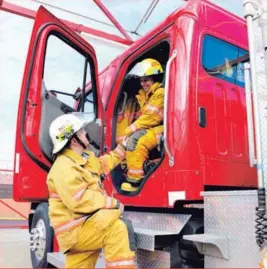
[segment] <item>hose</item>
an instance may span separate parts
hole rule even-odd
[[[267,242],[267,227],[266,208],[266,203],[265,192],[265,188],[262,188],[258,189],[258,206],[256,209],[256,227],[255,225],[256,231],[256,241],[258,246],[260,247],[264,246],[262,245]]]

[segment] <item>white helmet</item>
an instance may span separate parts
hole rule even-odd
[[[85,127],[89,122],[89,121],[84,118],[79,117],[79,113],[76,114],[78,115],[70,114],[65,114],[58,117],[51,123],[49,131],[50,137],[52,141],[54,147],[52,153],[55,154],[62,150],[73,136],[76,132]]]

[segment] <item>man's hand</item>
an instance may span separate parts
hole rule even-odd
[[[132,133],[132,129],[128,126],[127,128],[126,126],[125,133],[127,135],[131,135]]]

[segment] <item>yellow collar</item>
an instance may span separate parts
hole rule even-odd
[[[139,94],[143,95],[144,94],[146,98],[146,99],[157,90],[157,89],[162,87],[162,84],[158,82],[155,82],[150,88],[147,92],[143,89],[142,88],[139,92]]]
[[[85,165],[87,162],[87,160],[80,155],[78,154],[74,151],[70,149],[65,149],[62,154],[65,156],[69,158],[77,164],[81,166]]]

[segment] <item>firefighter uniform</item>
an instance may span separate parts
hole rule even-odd
[[[163,132],[163,124],[162,126],[163,119],[164,89],[162,84],[156,81],[147,92],[145,90],[141,89],[136,97],[138,101],[140,108],[140,117],[129,126],[125,129],[125,135],[130,136],[130,141],[138,130],[145,130],[140,137],[139,136],[135,147],[130,151],[128,150],[126,154],[126,161],[128,169],[127,178],[127,182],[122,183],[121,189],[127,191],[133,191],[137,189],[129,183],[139,183],[144,176],[144,172],[143,167],[145,161],[148,157],[149,151],[156,147],[159,142],[161,136]]]
[[[116,149],[110,153],[99,158],[95,157],[94,153],[86,151],[82,156],[69,149],[65,149],[57,158],[48,175],[47,181],[50,196],[49,201],[49,216],[62,252],[66,253],[66,268],[94,268],[101,249],[103,248],[107,267],[134,267],[134,253],[131,249],[126,225],[121,218],[121,212],[119,209],[119,202],[114,198],[107,196],[102,186],[100,179],[102,173],[106,174],[120,163],[125,156],[125,149],[119,144]]]

